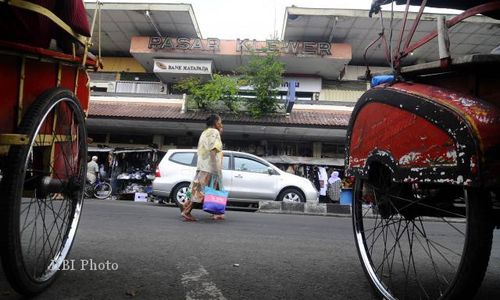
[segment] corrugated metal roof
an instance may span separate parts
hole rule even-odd
[[[208,112],[191,112],[181,113],[181,104],[163,103],[149,103],[110,101],[90,101],[88,118],[120,118],[166,120],[181,120],[198,121],[203,122],[209,114]],[[281,114],[271,115],[256,119],[249,116],[229,114],[221,114],[225,123],[257,124],[280,125],[285,125],[311,127],[347,127],[351,112],[346,111],[330,110],[317,110],[309,109],[307,110],[293,110],[289,116]]]

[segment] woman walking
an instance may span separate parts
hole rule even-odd
[[[206,119],[207,128],[202,133],[198,141],[197,156],[197,168],[195,176],[189,187],[187,195],[187,200],[183,207],[181,215],[187,221],[197,221],[191,214],[194,205],[199,205],[203,202],[204,196],[204,188],[213,182],[214,188],[219,189],[219,186],[222,185],[222,165],[223,159],[221,135],[223,130],[222,121],[220,115],[213,114]],[[213,215],[213,220],[223,220],[225,215]]]

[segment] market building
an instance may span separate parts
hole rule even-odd
[[[289,83],[294,84],[296,93],[295,104],[289,114],[267,116],[257,119],[227,114],[223,116],[225,126],[223,138],[225,148],[256,154],[283,167],[287,164],[320,165],[343,169],[344,140],[351,111],[360,95],[368,88],[367,81],[361,80],[366,70],[364,59],[365,47],[380,33],[379,18],[368,18],[368,10],[307,8],[289,7],[284,14],[282,36],[277,40],[256,41],[244,37],[234,40],[223,40],[216,37],[203,37],[197,22],[194,8],[188,4],[170,4],[166,1],[161,4],[103,3],[101,9],[101,50],[104,68],[91,74],[93,92],[88,117],[89,136],[94,140],[93,146],[122,147],[144,147],[153,145],[160,150],[196,147],[198,137],[203,129],[207,113],[186,110],[184,95],[174,94],[173,85],[183,78],[194,76],[206,81],[216,74],[232,74],[249,60],[250,54],[279,51],[279,59],[285,66],[283,85],[280,89],[281,100],[285,102]],[[452,38],[458,43],[450,45],[453,55],[491,51],[500,44],[500,23],[487,17],[475,16],[449,33],[461,38]],[[431,42],[414,53],[405,61],[409,64],[430,62],[436,59],[437,45]],[[366,55],[372,72],[383,72],[388,70],[383,47],[376,47]],[[435,28],[436,14],[425,14],[415,38],[424,36]],[[395,13],[393,22],[396,29],[403,17],[402,13]],[[86,3],[89,17],[93,16],[95,4]],[[95,45],[94,52],[100,52]]]

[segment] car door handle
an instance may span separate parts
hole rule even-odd
[[[236,178],[242,178],[244,177],[240,174],[239,174],[234,177]]]

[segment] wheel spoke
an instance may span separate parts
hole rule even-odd
[[[80,214],[85,165],[86,138],[83,114],[73,98],[71,93],[63,90],[55,90],[49,97],[38,101],[45,101],[43,105],[33,105],[37,107],[27,112],[20,127],[30,138],[28,146],[12,146],[8,165],[9,169],[26,171],[6,174],[4,179],[11,187],[8,194],[10,205],[17,205],[18,209],[14,217],[18,219],[18,227],[8,236],[17,236],[17,244],[9,240],[19,254],[8,260],[12,262],[11,270],[22,268],[17,273],[7,274],[16,279],[23,288],[20,292],[41,289],[48,281],[53,279],[58,267],[66,257],[73,241]],[[26,286],[24,278],[28,279],[30,284]]]
[[[375,183],[358,179],[355,186],[353,204],[354,227],[359,251],[364,253],[360,257],[364,267],[368,270],[369,277],[383,297],[403,299],[436,299],[448,294],[450,289],[455,288],[452,283],[458,275],[460,263],[466,253],[463,252],[467,232],[465,228],[467,222],[464,205],[459,202],[461,198],[455,198],[461,188],[447,186],[447,190],[441,192],[438,187],[429,185],[424,187],[401,184],[397,185],[388,180],[379,178]],[[364,203],[370,203],[372,214],[364,207]]]

